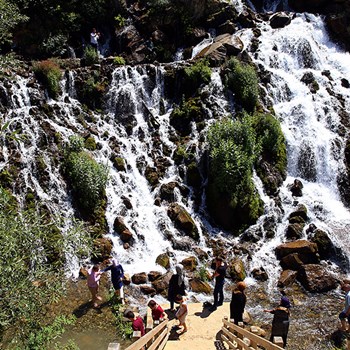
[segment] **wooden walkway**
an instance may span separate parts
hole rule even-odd
[[[175,331],[171,331],[165,350],[171,350],[175,349],[182,350],[211,350],[216,349],[215,342],[216,340],[220,339],[220,331],[223,324],[222,320],[225,316],[229,316],[229,303],[225,303],[221,306],[217,308],[217,310],[211,313],[207,309],[203,309],[202,303],[190,303],[188,306],[188,311],[187,322],[188,332],[178,336]],[[172,319],[171,323],[176,324],[179,322]]]

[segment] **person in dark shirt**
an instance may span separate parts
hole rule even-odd
[[[122,304],[124,304],[123,282],[124,275],[124,271],[122,266],[115,258],[113,259],[112,260],[112,265],[111,265],[101,271],[105,272],[109,270],[111,271],[111,279],[113,286],[115,290],[115,293],[118,298],[120,298]]]
[[[283,340],[283,346],[285,349],[287,342],[287,338],[289,327],[289,316],[290,314],[289,309],[291,305],[289,300],[284,294],[281,298],[280,304],[277,308],[270,310],[264,310],[264,312],[268,312],[274,315],[272,323],[272,327],[270,341],[273,341],[274,336],[280,336]]]
[[[208,310],[213,311],[214,311],[218,308],[217,307],[222,305],[223,303],[224,298],[223,289],[224,285],[227,266],[222,257],[216,257],[215,262],[215,271],[212,276],[212,278],[215,278],[215,285],[213,294],[214,298],[214,303],[210,309]]]
[[[181,265],[176,265],[175,270],[176,268],[176,274],[173,274],[169,282],[168,291],[168,300],[170,303],[170,307],[171,311],[175,311],[174,306],[175,300],[178,294],[179,295],[185,296],[186,295],[184,279],[183,266]]]
[[[246,303],[246,296],[244,292],[246,288],[246,284],[243,282],[238,282],[235,289],[233,290],[230,305],[230,319],[234,319],[234,322],[237,326],[239,322],[243,322],[243,316],[244,310]]]

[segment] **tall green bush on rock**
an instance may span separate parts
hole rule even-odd
[[[207,202],[208,208],[214,217],[224,228],[233,230],[235,232],[255,222],[262,213],[262,203],[253,183],[252,178],[253,165],[260,151],[260,147],[256,142],[255,133],[251,123],[251,119],[246,115],[240,120],[225,119],[216,123],[210,127],[208,137],[210,157],[209,176],[209,181],[207,195]]]
[[[90,154],[83,150],[84,140],[79,137],[74,136],[70,138],[70,145],[68,145],[65,160],[65,172],[73,191],[74,198],[81,209],[88,211],[93,211],[101,202],[105,193],[105,189],[108,178],[108,166],[97,163]]]
[[[184,87],[184,91],[187,96],[190,96],[194,94],[202,84],[208,84],[211,79],[211,70],[209,64],[207,60],[200,60],[184,69],[184,81],[183,83]]]
[[[59,84],[61,76],[61,71],[58,65],[54,61],[50,60],[46,60],[38,63],[34,64],[34,71],[37,77],[43,84],[46,88],[48,92],[49,96],[55,98],[58,94],[60,89]]]
[[[254,68],[250,65],[246,63],[241,62],[236,58],[231,58],[228,62],[225,71],[225,76],[224,81],[226,88],[230,89],[234,93],[238,103],[242,105],[242,106],[246,111],[250,112],[254,111],[256,105],[258,100],[259,94],[258,76]]]

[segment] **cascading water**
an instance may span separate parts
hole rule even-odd
[[[267,90],[287,141],[288,169],[288,176],[280,191],[285,215],[278,226],[275,239],[258,245],[259,249],[254,253],[251,265],[260,266],[263,260],[270,276],[270,286],[275,286],[279,268],[275,265],[274,248],[285,240],[285,231],[288,224],[288,216],[295,208],[295,201],[307,205],[309,220],[328,233],[335,244],[343,249],[349,257],[349,240],[346,234],[350,221],[350,214],[341,201],[337,184],[338,175],[346,170],[343,159],[344,145],[340,115],[345,111],[349,111],[350,91],[342,86],[342,78],[350,80],[350,71],[348,67],[349,54],[341,52],[328,38],[322,18],[311,14],[299,15],[285,28],[274,30],[266,23],[260,24],[259,49],[252,55],[255,63],[271,74],[271,79],[267,85]],[[295,178],[301,179],[304,185],[302,198],[293,198],[288,186]],[[248,46],[251,39],[251,31],[242,31],[241,38]],[[319,87],[315,92],[307,81],[307,77],[312,77],[313,84]]]

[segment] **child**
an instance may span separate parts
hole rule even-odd
[[[88,270],[87,285],[91,293],[92,297],[92,303],[94,308],[96,308],[100,305],[97,304],[97,300],[102,300],[100,299],[102,298],[97,295],[98,293],[99,283],[101,272],[99,272],[99,267],[98,265],[94,265],[91,269]]]
[[[132,322],[132,327],[134,331],[140,331],[141,335],[141,337],[144,336],[145,332],[145,329],[143,321],[141,317],[139,316],[135,316],[134,312],[133,312],[130,310],[123,315]]]
[[[182,334],[186,332],[187,332],[186,317],[188,313],[188,310],[186,302],[184,297],[178,294],[175,300],[175,301],[180,304],[179,308],[175,315],[176,319],[180,320],[179,321],[179,327],[183,327],[182,331],[178,332],[178,334]]]
[[[148,305],[150,308],[152,313],[152,317],[153,321],[157,321],[161,319],[165,319],[166,317],[166,315],[164,311],[161,306],[156,303],[152,298],[148,303]]]

